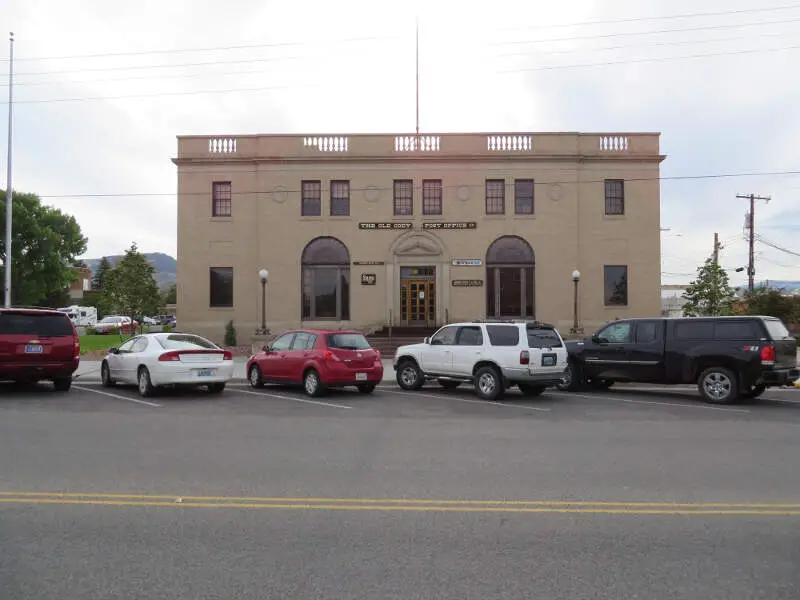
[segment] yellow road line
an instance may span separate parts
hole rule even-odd
[[[355,505],[395,505],[412,506],[416,505],[457,506],[520,507],[601,507],[634,508],[692,509],[710,508],[719,509],[739,509],[800,510],[800,503],[683,503],[661,502],[611,501],[485,500],[452,500],[396,498],[330,498],[308,497],[250,497],[228,496],[195,496],[176,494],[147,494],[34,492],[0,492],[0,501],[4,497],[26,498],[81,499],[165,501],[170,505],[180,498],[183,503],[234,503],[238,506],[244,503],[278,505],[340,504]]]
[[[132,500],[70,499],[14,497],[0,498],[0,503],[35,504],[128,506],[145,507],[271,509],[364,511],[405,512],[512,513],[601,514],[634,515],[662,515],[685,516],[697,515],[716,516],[800,516],[800,510],[730,509],[705,509],[689,510],[677,508],[666,508],[660,509],[644,508],[558,507],[447,506],[441,505],[363,505],[299,503],[283,503],[191,502]]]

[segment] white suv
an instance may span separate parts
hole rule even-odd
[[[560,383],[567,367],[567,351],[559,333],[552,325],[531,321],[475,321],[445,325],[423,343],[398,347],[393,360],[397,382],[404,390],[418,390],[429,380],[436,379],[444,388],[453,389],[464,383],[474,384],[476,394],[482,399],[495,400],[508,388],[516,384],[525,395],[538,396],[548,387],[553,387]]]

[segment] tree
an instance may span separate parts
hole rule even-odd
[[[154,269],[143,254],[138,251],[137,246],[134,242],[122,258],[117,262],[116,266],[106,273],[102,295],[103,307],[133,319],[138,319],[145,316],[159,313],[163,305],[163,299],[159,291],[154,275]]]
[[[92,290],[102,290],[104,285],[107,273],[110,271],[112,267],[108,258],[104,256],[101,259],[95,271],[92,283]]]
[[[13,232],[11,265],[12,303],[19,305],[40,305],[49,297],[62,291],[69,286],[76,276],[76,270],[72,267],[78,256],[85,252],[87,242],[75,218],[53,207],[43,205],[36,194],[14,192],[13,197]],[[0,190],[0,257],[5,262],[5,218],[6,192]]]
[[[177,286],[174,284],[172,284],[164,295],[164,304],[177,304]]]
[[[730,287],[727,273],[710,257],[705,261],[704,265],[698,268],[696,279],[691,282],[684,293],[685,303],[683,308],[684,316],[715,316],[731,314],[732,305],[735,298],[735,291]]]
[[[758,286],[753,289],[745,292],[744,299],[746,310],[746,314],[753,315],[772,316],[780,319],[785,323],[791,323],[795,316],[795,302],[793,298],[784,294],[781,290],[772,289],[766,286]]]

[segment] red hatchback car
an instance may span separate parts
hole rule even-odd
[[[57,391],[68,391],[71,386],[73,374],[79,366],[80,354],[79,336],[73,324],[66,313],[53,310],[12,308],[0,308],[0,380],[9,380],[25,383],[35,383],[41,380],[51,380]]]
[[[248,360],[247,367],[248,378],[252,387],[257,388],[269,383],[293,385],[302,384],[306,394],[313,397],[324,394],[327,389],[333,387],[356,386],[360,393],[371,394],[384,375],[380,352],[372,347],[362,333],[355,331],[331,330],[292,330],[284,333]]]

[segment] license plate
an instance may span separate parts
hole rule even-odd
[[[546,367],[551,366],[555,366],[556,364],[556,356],[554,355],[543,355],[542,358],[541,364]]]
[[[210,377],[214,375],[215,374],[215,370],[211,369],[203,369],[205,370],[201,370],[197,371],[198,378],[199,377]]]
[[[26,345],[25,348],[25,353],[28,354],[41,354],[43,351],[43,346],[41,345]]]
[[[356,376],[356,380],[358,381],[362,381],[367,380],[367,374],[365,373],[357,373]]]

